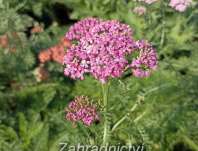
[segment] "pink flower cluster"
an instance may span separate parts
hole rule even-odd
[[[193,0],[171,0],[169,4],[169,6],[170,6],[176,10],[180,12],[183,12],[191,5],[192,1]]]
[[[64,73],[67,76],[69,76],[74,79],[79,79],[84,80],[84,74],[89,73],[99,80],[104,84],[108,79],[112,78],[121,77],[124,72],[130,64],[126,56],[131,54],[137,49],[137,45],[135,41],[131,38],[132,34],[131,28],[127,25],[114,20],[109,20],[105,21],[92,18],[87,18],[80,21],[75,24],[71,27],[66,35],[66,38],[77,43],[72,45],[68,50],[64,58],[64,62],[65,66]]]
[[[99,117],[96,110],[96,106],[92,105],[89,101],[88,97],[82,96],[78,96],[71,102],[69,104],[68,108],[66,108],[66,119],[74,123],[80,121],[84,124],[88,126],[90,126],[94,121],[98,121],[99,119]]]
[[[92,18],[87,18],[85,19],[84,19],[76,23],[72,26],[71,26],[69,30],[66,34],[66,37],[70,40],[79,40],[83,37],[85,37],[85,35],[89,34],[89,30],[99,23],[100,21],[98,19]]]
[[[137,1],[142,1],[148,4],[151,4],[159,0],[139,0]]]
[[[152,70],[155,70],[157,67],[157,58],[155,49],[146,41],[142,40],[136,42],[137,50],[139,52],[139,56],[135,59],[132,62],[130,66],[131,66],[133,70],[132,71],[134,76],[139,77],[146,77],[150,75]]]

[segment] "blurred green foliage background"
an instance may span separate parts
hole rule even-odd
[[[143,79],[135,78],[127,74],[118,80],[112,80],[112,85],[110,89],[110,99],[111,107],[109,116],[111,120],[109,122],[113,123],[127,113],[137,100],[141,99],[142,103],[138,107],[116,131],[111,135],[111,144],[146,144],[147,150],[156,151],[198,151],[198,49],[198,4],[194,1],[193,5],[183,13],[177,12],[168,6],[168,0],[159,1],[151,5],[147,5],[130,0],[37,0],[33,1],[29,0],[0,0],[0,36],[8,36],[6,47],[0,45],[0,151],[56,151],[60,150],[60,142],[66,142],[72,144],[82,143],[83,144],[100,144],[102,136],[102,120],[90,127],[86,127],[80,124],[75,127],[70,123],[64,119],[65,114],[64,111],[69,101],[78,95],[86,95],[95,100],[101,100],[101,87],[99,83],[88,75],[84,81],[75,81],[63,76],[63,66],[57,63],[52,61],[42,65],[42,69],[47,73],[47,77],[39,80],[38,69],[40,65],[38,58],[39,52],[52,46],[57,44],[60,39],[71,25],[82,18],[91,16],[106,19],[116,19],[130,25],[134,31],[134,37],[138,39],[147,39],[157,48],[159,61],[159,65],[158,69],[151,77]],[[147,12],[144,16],[139,16],[133,13],[133,7],[143,5],[147,8]],[[40,32],[32,32],[33,27],[40,27],[44,30]]]

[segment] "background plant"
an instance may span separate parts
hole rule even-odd
[[[53,151],[59,149],[59,142],[69,142],[74,145],[80,142],[91,144],[97,144],[101,138],[102,134],[93,132],[101,132],[99,124],[86,128],[80,124],[75,128],[64,119],[64,109],[68,102],[78,95],[86,95],[96,100],[101,99],[100,85],[92,78],[88,76],[84,81],[72,81],[64,77],[62,71],[62,66],[54,62],[48,62],[42,67],[49,72],[49,78],[41,82],[36,82],[35,69],[41,64],[38,60],[38,53],[43,50],[55,45],[59,42],[59,37],[63,36],[71,24],[79,19],[92,16],[107,19],[117,19],[133,27],[137,39],[147,39],[153,43],[158,51],[160,61],[158,70],[151,78],[142,80],[132,78],[126,74],[123,78],[118,81],[112,81],[112,85],[109,91],[111,98],[110,110],[116,114],[109,115],[114,123],[119,116],[121,118],[126,115],[126,109],[131,113],[127,115],[124,123],[113,133],[111,143],[134,144],[145,143],[149,145],[151,150],[197,150],[198,139],[197,106],[198,91],[197,82],[197,71],[198,67],[197,58],[198,54],[196,50],[197,46],[197,8],[196,0],[185,12],[180,13],[168,6],[168,1],[161,1],[148,5],[142,2],[138,2],[121,0],[106,0],[102,1],[98,0],[93,1],[89,0],[72,0],[34,1],[0,0],[0,30],[1,36],[7,35],[10,43],[8,48],[0,48],[0,124],[0,146],[1,150],[10,150],[19,151],[24,150]],[[143,5],[147,8],[147,13],[143,16],[133,13],[134,7]],[[31,34],[31,29],[38,25],[44,28],[43,32]],[[130,112],[130,108],[138,101],[144,102],[139,105],[137,110]],[[125,108],[129,106],[129,110]]]

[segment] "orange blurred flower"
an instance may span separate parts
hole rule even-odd
[[[65,53],[65,49],[71,46],[72,44],[69,40],[64,37],[62,37],[57,45],[51,47],[47,49],[40,52],[38,57],[39,57],[40,62],[43,63],[47,62],[48,61],[52,60],[58,63],[63,64],[64,57]]]
[[[40,52],[38,57],[40,62],[43,63],[47,62],[47,61],[51,60],[51,50],[50,52],[47,48],[47,50],[44,50]]]
[[[63,61],[65,53],[64,47],[60,45],[56,45],[58,46],[55,46],[50,49],[52,53],[52,60],[57,62],[61,64],[63,64]]]
[[[41,25],[38,25],[34,26],[31,30],[32,35],[33,34],[36,33],[40,33],[44,31],[43,27]]]
[[[0,47],[5,48],[7,48],[9,43],[9,40],[7,34],[0,36]]]
[[[72,44],[71,41],[64,37],[63,36],[60,40],[60,45],[61,43],[64,47],[68,48],[71,47]]]

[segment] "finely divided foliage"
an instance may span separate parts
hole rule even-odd
[[[43,0],[35,1],[19,0],[0,0],[0,113],[0,151],[57,151],[62,149],[62,144],[67,144],[64,150],[69,150],[68,146],[87,145],[108,146],[117,145],[136,145],[143,144],[146,151],[198,151],[198,109],[198,60],[198,54],[197,47],[198,43],[197,0],[72,0],[50,1]],[[64,68],[66,76],[63,75]]]

